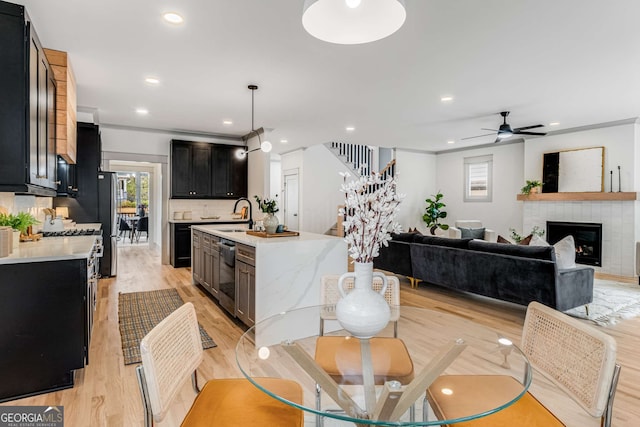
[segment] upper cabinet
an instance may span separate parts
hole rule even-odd
[[[238,159],[235,155],[236,151],[243,147],[189,141],[171,140],[171,198],[216,199],[247,197],[247,159]]]
[[[56,97],[56,83],[52,71],[36,33],[30,22],[23,6],[0,1],[0,68],[3,72],[3,77],[0,81],[0,150],[0,191],[30,193],[48,196],[55,196],[56,182],[56,155],[55,151],[56,117],[55,109]]]
[[[60,156],[69,164],[75,164],[77,155],[77,137],[76,114],[77,107],[76,100],[76,84],[75,79],[67,53],[65,52],[45,48],[44,52],[53,72],[57,90],[56,103],[56,154]]]
[[[239,158],[236,154],[240,148],[236,146],[220,145],[213,145],[212,152],[213,159],[212,164],[212,175],[213,197],[218,198],[235,198],[247,196],[247,177],[248,173],[247,164],[247,155],[243,158]]]

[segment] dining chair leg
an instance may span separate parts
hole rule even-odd
[[[427,397],[425,395],[425,397],[423,400],[423,406],[422,411],[423,409],[422,420],[424,422],[428,422],[428,417],[429,405]]]

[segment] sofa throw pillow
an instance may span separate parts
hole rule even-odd
[[[556,262],[558,269],[565,269],[576,268],[575,259],[575,244],[573,236],[569,235],[553,245],[555,252],[556,258]]]
[[[538,235],[534,235],[529,243],[529,246],[550,246],[548,242],[539,236]]]
[[[522,239],[517,243],[520,245],[529,245],[531,240],[533,236],[531,234]]]
[[[531,244],[530,243],[533,237],[534,236],[530,235],[519,241],[517,244],[518,245],[526,246]],[[513,242],[499,235],[497,239],[497,243],[510,244],[514,244]]]
[[[500,235],[498,235],[497,239],[497,243],[509,244],[513,243],[512,242],[505,238]]]
[[[463,227],[459,228],[461,232],[461,238],[482,239],[484,238],[485,230],[485,228],[461,228]]]

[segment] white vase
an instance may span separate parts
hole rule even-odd
[[[272,234],[275,233],[279,222],[278,218],[272,213],[267,213],[265,217],[263,219],[263,223],[266,233]]]
[[[342,327],[355,337],[364,339],[373,337],[388,325],[390,317],[390,308],[384,296],[388,283],[385,274],[378,272],[373,273],[373,263],[356,263],[354,265],[354,272],[345,273],[339,278],[338,289],[342,296],[336,306],[336,316]],[[350,277],[356,278],[354,288],[347,294],[343,287],[344,280]],[[379,292],[372,290],[373,275],[382,277],[383,285]]]

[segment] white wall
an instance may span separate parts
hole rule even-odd
[[[102,146],[102,150],[107,151],[142,154],[163,155],[169,156],[171,139],[186,140],[200,142],[208,142],[232,145],[245,145],[240,141],[235,141],[221,138],[217,138],[156,131],[150,130],[124,129],[102,125],[100,127]]]
[[[304,167],[299,170],[302,177],[300,184],[300,193],[305,196],[301,199],[300,210],[302,217],[300,228],[304,231],[323,234],[329,230],[337,221],[337,207],[344,203],[344,195],[340,190],[343,180],[339,173],[347,171],[345,167],[326,146],[320,144],[307,148],[303,153],[303,161]],[[285,168],[290,169],[289,164]],[[285,167],[283,162],[283,171]]]
[[[398,221],[402,227],[403,231],[416,227],[424,234],[428,233],[426,226],[422,219],[426,205],[425,199],[436,193],[438,189],[436,186],[436,155],[428,153],[409,150],[395,149],[397,188],[398,193],[406,195],[400,206]]]
[[[524,183],[523,165],[524,161],[524,144],[520,142],[507,144],[495,144],[488,147],[451,152],[439,153],[436,158],[436,190],[440,190],[444,196],[442,200],[446,205],[447,218],[443,222],[451,226],[458,220],[480,220],[485,227],[493,230],[506,238],[509,234],[509,227],[522,232],[523,219],[522,215],[523,205],[515,199]],[[464,158],[493,154],[493,189],[491,202],[464,202]]]
[[[525,143],[524,161],[525,179],[535,179],[542,180],[543,154],[546,153],[580,148],[605,147],[604,172],[604,191],[611,191],[610,172],[613,170],[613,191],[619,191],[617,166],[621,166],[621,173],[622,191],[634,191],[638,188],[637,184],[638,180],[634,165],[638,157],[636,145],[636,132],[637,126],[634,122],[619,125],[603,127],[542,137],[529,140]]]

